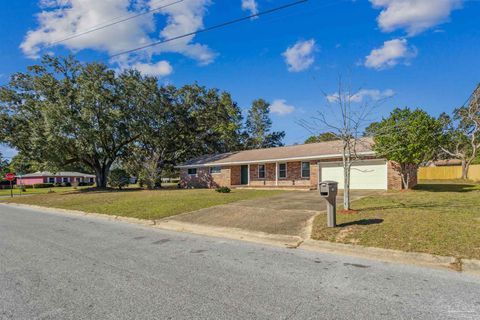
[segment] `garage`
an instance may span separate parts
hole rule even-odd
[[[351,189],[362,189],[383,190],[387,190],[387,166],[385,160],[367,160],[356,162],[351,169]],[[344,189],[344,182],[343,167],[341,162],[319,162],[320,170],[319,180],[324,181],[330,180],[339,182],[339,189]]]

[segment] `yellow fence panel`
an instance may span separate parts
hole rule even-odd
[[[446,180],[461,179],[462,169],[461,171],[461,166],[442,166],[440,167],[423,167],[419,168],[418,175],[418,179],[423,180]],[[471,165],[469,171],[469,180],[480,181],[480,165]]]

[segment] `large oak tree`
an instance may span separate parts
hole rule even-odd
[[[1,136],[7,144],[15,148],[30,159],[47,163],[52,172],[69,164],[80,164],[95,172],[97,187],[106,187],[108,171],[117,158],[123,155],[129,145],[139,137],[142,124],[141,112],[150,102],[152,86],[156,85],[156,79],[144,77],[138,72],[130,70],[118,74],[101,63],[81,63],[71,57],[61,58],[45,56],[41,65],[29,67],[27,72],[13,75],[9,84],[0,88],[0,114]]]

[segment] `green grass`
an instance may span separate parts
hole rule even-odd
[[[230,203],[241,200],[272,196],[283,191],[267,190],[234,190],[227,194],[220,193],[207,189],[192,189],[186,190],[172,189],[150,191],[142,190],[108,191],[80,191],[65,193],[48,194],[4,199],[3,202],[28,204],[65,209],[81,210],[81,211],[123,216],[144,219],[159,219],[212,206]]]
[[[383,195],[370,196],[359,200],[352,203],[353,209],[358,210],[358,214],[337,214],[338,228],[331,229],[326,227],[325,216],[321,215],[315,219],[311,238],[343,243],[352,243],[369,246],[458,257],[480,259],[480,184],[454,182],[450,184],[425,183],[419,184],[415,190],[403,192],[390,192]]]
[[[50,190],[50,189],[56,193],[69,192],[76,190],[72,187],[54,187],[52,188],[30,188],[25,190],[27,191],[24,192],[17,188],[14,188],[13,191],[14,196],[26,195],[39,194],[47,194]],[[10,189],[0,189],[0,196],[10,196],[11,192]],[[87,187],[78,187],[79,191],[81,189],[89,188]]]

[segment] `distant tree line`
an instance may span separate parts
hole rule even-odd
[[[155,77],[145,76],[135,70],[114,71],[101,63],[82,63],[72,57],[60,58],[45,55],[40,64],[29,67],[27,71],[14,74],[8,84],[0,88],[0,141],[18,150],[19,154],[11,161],[10,166],[16,171],[28,172],[38,170],[60,171],[69,168],[95,173],[97,186],[103,188],[107,185],[108,175],[112,168],[121,167],[143,180],[147,187],[152,188],[159,185],[161,176],[170,173],[176,164],[196,156],[283,145],[284,132],[272,132],[269,103],[262,99],[254,100],[245,120],[241,110],[228,92],[211,89],[195,84],[178,87],[171,85],[161,86]]]

